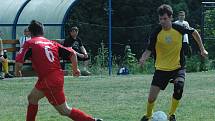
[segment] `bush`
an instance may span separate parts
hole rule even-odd
[[[191,56],[191,57],[186,59],[186,71],[189,72],[198,72],[199,70],[200,61],[198,56],[194,55],[195,56]]]
[[[207,71],[215,68],[215,61],[213,60],[209,60],[208,58],[204,59],[201,57],[197,55],[194,55],[189,58],[187,58],[186,63],[186,68],[187,72],[194,72],[203,71]]]
[[[120,57],[118,58],[115,56],[112,57],[112,73],[116,75],[119,69],[119,68],[124,67],[128,68],[130,74],[152,74],[155,70],[154,63],[154,59],[151,57],[148,59],[142,67],[139,65],[138,60],[132,52],[130,46],[126,46],[125,49],[124,57]],[[106,48],[105,47],[103,43],[101,43],[101,47],[98,50],[98,56],[97,54],[94,58],[94,60],[90,60],[93,62],[89,70],[94,74],[97,75],[108,75],[108,49]],[[187,72],[191,72],[206,71],[213,69],[215,69],[215,60],[204,59],[202,58],[198,55],[194,55],[186,59],[186,68]]]
[[[98,55],[95,56],[93,60],[91,57],[91,60],[92,64],[89,70],[94,74],[97,75],[108,75],[108,62],[109,56],[108,58],[109,51],[108,53],[108,48],[105,47],[103,42],[101,42],[101,45],[99,49],[98,47]],[[112,72],[113,74],[117,73],[118,67],[118,65],[116,63],[116,58],[114,55],[112,58]]]
[[[135,54],[133,54],[129,45],[128,44],[125,48],[125,52],[124,50],[125,56],[123,58],[123,65],[121,66],[128,68],[130,73],[133,74],[135,73],[135,69],[138,62],[135,56]]]

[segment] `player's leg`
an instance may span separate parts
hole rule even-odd
[[[83,62],[82,67],[83,65],[83,70],[81,72],[82,77],[83,76],[88,76],[92,74],[90,73],[92,72],[88,71],[89,62],[90,58],[88,57],[89,58],[84,58],[77,56],[78,61],[81,62],[79,61]]]
[[[184,80],[183,82],[184,79],[179,77],[180,78],[177,78],[174,84],[174,92],[172,98],[172,102],[169,114],[171,115],[175,113],[177,106],[178,108],[179,101],[182,97],[184,84]]]
[[[146,114],[142,117],[141,121],[148,121],[152,116],[153,110],[155,103],[155,102],[160,91],[160,88],[157,86],[151,85],[149,95],[148,97],[147,108]]]
[[[152,116],[153,108],[154,108],[154,104],[160,91],[160,88],[157,86],[151,85],[149,94],[148,98],[147,109],[146,115],[147,117],[151,117]]]
[[[74,120],[75,121],[100,121],[102,120],[97,120],[93,119],[93,118],[82,111],[75,108],[70,108],[67,104],[63,88],[64,87],[61,86],[57,87],[50,87],[46,90],[44,91],[45,93],[45,95],[49,101],[61,115],[66,116]]]
[[[68,116],[69,117],[71,110],[72,109],[68,107],[67,102],[63,102],[65,103],[58,105],[54,105],[54,107],[60,114],[64,116]]]
[[[90,75],[92,73],[88,71],[89,61],[90,60],[86,60],[84,61],[83,62],[83,67],[84,65],[83,70],[87,73],[85,74]]]
[[[149,95],[148,98],[147,106],[147,110],[146,114],[142,117],[141,121],[148,121],[150,117],[151,119],[153,111],[153,110],[155,103],[155,102],[160,91],[160,90],[164,90],[168,84],[169,83],[170,73],[168,72],[157,70],[156,70],[154,74],[150,89]]]
[[[175,79],[174,86],[174,92],[172,98],[171,104],[169,112],[169,120],[172,121],[176,121],[175,113],[177,108],[178,108],[181,97],[182,98],[184,83],[184,78],[181,78],[179,77]]]
[[[38,107],[38,103],[40,99],[44,97],[44,96],[43,92],[34,87],[31,92],[28,96],[28,104],[29,102],[27,112],[26,121],[35,121],[36,115],[37,115]]]
[[[176,110],[179,105],[179,102],[182,97],[184,85],[185,79],[185,71],[183,68],[181,71],[180,69],[177,73],[177,76],[175,80],[174,81],[174,92],[172,97],[172,101],[169,112],[170,117],[170,121],[174,121],[176,120],[175,118],[175,114]]]
[[[67,102],[66,102],[60,105],[54,106],[55,108],[61,115],[66,116],[74,120],[75,121],[101,121],[103,120],[95,119],[91,116],[80,110],[75,108],[70,108],[67,104]]]

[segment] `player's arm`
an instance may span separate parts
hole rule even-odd
[[[209,54],[208,53],[204,47],[203,42],[202,44],[202,40],[198,32],[196,31],[198,30],[194,30],[194,33],[193,31],[192,35],[197,43],[200,49],[201,53],[202,56],[205,57]]]
[[[62,59],[66,60],[70,60],[72,64],[71,65],[72,71],[73,69],[72,73],[73,71],[73,76],[79,76],[80,74],[80,70],[78,68],[77,55],[75,51],[71,48],[70,47],[66,47],[60,46],[59,51],[59,55]]]
[[[15,76],[20,77],[22,76],[21,70],[25,59],[26,57],[25,58],[26,54],[27,52],[28,54],[29,48],[29,43],[27,42],[25,42],[23,46],[20,50],[16,56],[15,69]]]
[[[150,57],[151,53],[151,51],[147,49],[146,49],[144,53],[142,55],[139,61],[141,65],[144,65],[145,61]]]
[[[183,33],[181,34],[187,34],[192,35],[195,40],[197,43],[200,49],[201,53],[202,56],[205,57],[209,54],[208,53],[204,47],[203,42],[202,44],[202,40],[197,30],[191,27],[188,27],[184,26],[186,27],[180,26],[176,26],[180,28],[177,29]]]
[[[83,52],[84,58],[88,58],[88,55],[86,50],[84,46],[82,46],[80,47],[82,54]]]
[[[77,57],[78,56],[82,58],[88,58],[88,55],[86,50],[83,44],[81,39],[79,38],[78,37],[78,41],[80,48],[81,54],[79,53],[77,53]]]
[[[151,34],[149,38],[148,45],[147,49],[146,49],[139,60],[139,62],[141,65],[142,66],[143,66],[146,60],[150,57],[151,53],[155,51],[155,47],[157,36],[157,35],[161,29],[161,26],[157,26],[159,27],[155,29]]]

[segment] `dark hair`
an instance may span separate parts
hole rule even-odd
[[[69,32],[76,31],[76,32],[79,31],[78,27],[74,26],[75,27],[71,27],[69,30]]]
[[[178,14],[182,14],[180,13],[185,14],[185,11],[179,11]]]
[[[25,27],[24,32],[29,32],[29,30],[30,29],[26,28]]]
[[[172,14],[173,16],[173,11],[171,6],[166,4],[161,5],[160,7],[158,7],[157,11],[159,15],[160,16],[164,16],[162,15],[166,14],[170,17]]]
[[[44,34],[43,25],[43,24],[38,21],[34,20],[33,19],[28,27],[29,31],[30,31],[32,36],[36,36],[43,35]]]

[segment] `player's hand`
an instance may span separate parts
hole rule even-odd
[[[88,54],[83,54],[84,56],[84,58],[88,58]]]
[[[78,68],[77,70],[73,70],[73,76],[78,77],[80,76],[80,70]]]
[[[201,56],[205,58],[207,57],[208,53],[204,48],[202,51],[201,49]]]
[[[84,54],[78,53],[77,52],[77,56],[81,58],[84,58],[85,57]]]

